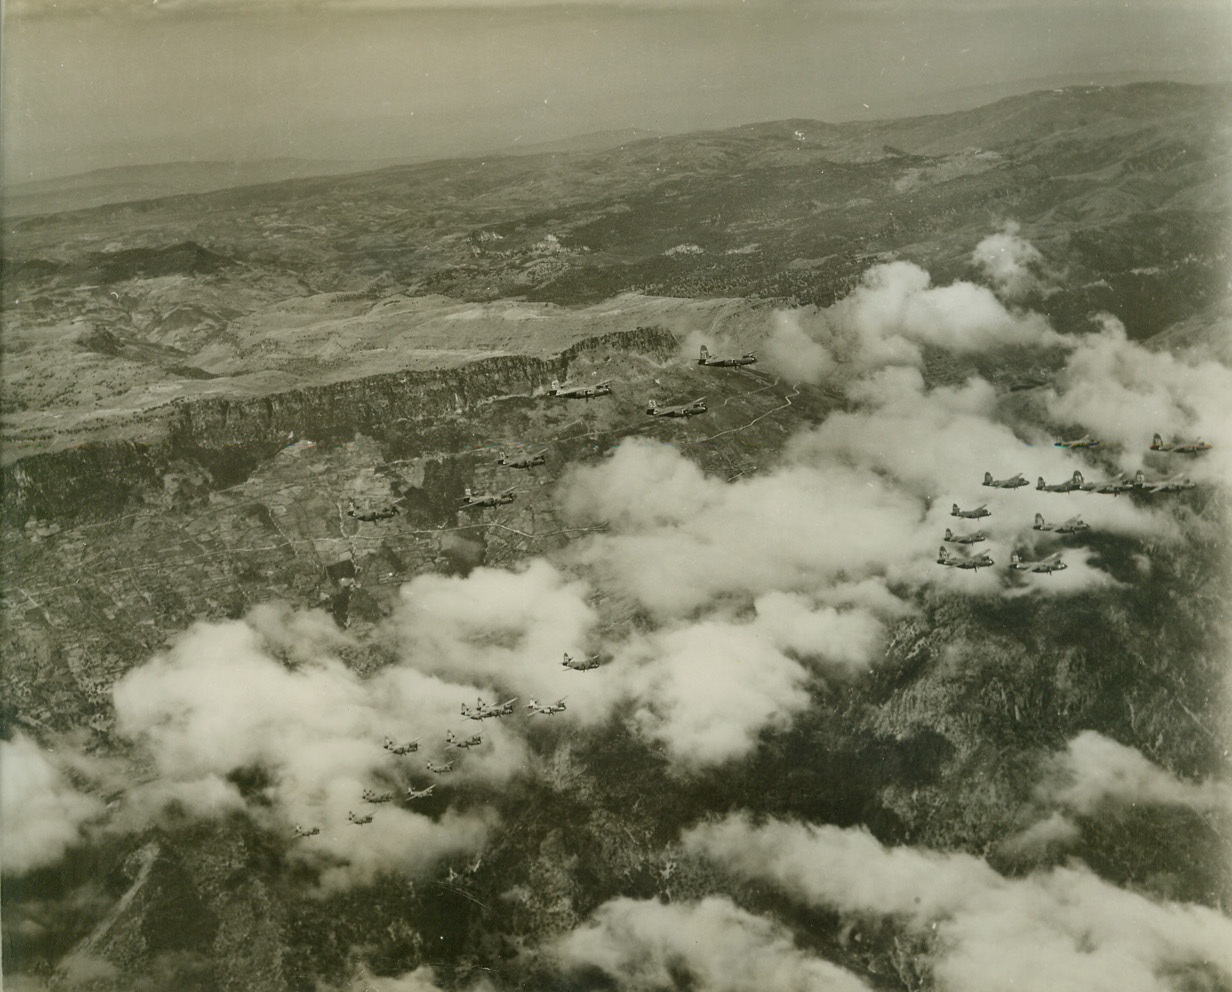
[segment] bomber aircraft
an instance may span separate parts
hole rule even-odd
[[[746,366],[756,363],[757,359],[753,352],[744,353],[741,357],[732,357],[722,358],[710,356],[707,346],[703,344],[700,348],[700,352],[697,364],[702,366],[719,367],[729,367]]]
[[[953,504],[950,515],[956,517],[974,519],[990,516],[992,512],[987,509],[986,505],[982,505],[972,510],[963,510],[959,508],[957,504]]]
[[[597,654],[585,659],[574,660],[566,651],[563,656],[562,667],[577,671],[585,671],[594,669],[600,666],[600,660]]]
[[[986,536],[981,529],[972,534],[953,534],[949,528],[946,528],[944,540],[948,543],[968,545],[988,540]]]
[[[1123,492],[1131,491],[1134,487],[1132,483],[1126,480],[1123,472],[1110,479],[1098,482],[1093,481],[1089,482],[1084,481],[1079,488],[1083,491],[1091,493],[1108,494],[1116,496]]]
[[[516,487],[510,487],[497,494],[489,493],[474,493],[468,486],[464,492],[464,496],[459,498],[463,503],[461,509],[484,508],[512,503],[515,499]]]
[[[528,710],[533,714],[552,715],[566,710],[565,699],[567,697],[563,697],[555,703],[549,704],[541,704],[536,700],[532,698],[527,705]]]
[[[548,395],[563,398],[582,398],[588,400],[593,397],[611,394],[611,379],[591,385],[561,385],[558,380],[554,379],[548,391]]]
[[[349,811],[348,814],[348,820],[353,824],[361,826],[369,824],[373,821],[373,814],[371,813],[361,816],[356,816],[353,812]]]
[[[398,514],[397,501],[379,510],[369,510],[361,511],[357,509],[353,501],[350,501],[347,512],[348,516],[361,521],[372,522],[388,519]]]
[[[1081,437],[1073,440],[1060,439],[1054,442],[1054,446],[1072,449],[1092,448],[1100,446],[1102,442],[1098,439],[1094,438],[1088,433]]]
[[[1009,489],[1014,489],[1029,485],[1029,481],[1024,478],[1021,472],[1010,478],[998,480],[994,479],[990,472],[985,472],[982,485],[989,487]]]
[[[1045,483],[1042,477],[1038,478],[1036,490],[1040,491],[1062,493],[1067,493],[1081,488],[1083,484],[1083,478],[1080,471],[1075,471],[1070,479],[1060,483],[1050,485]]]
[[[1025,561],[1016,553],[1012,554],[1009,567],[1013,570],[1025,571],[1050,574],[1055,571],[1063,570],[1068,567],[1061,561],[1061,556],[1059,552],[1037,561]]]
[[[446,774],[452,771],[453,761],[438,764],[430,760],[426,764],[427,771],[434,774]]]
[[[704,402],[705,397],[701,397],[688,403],[671,406],[659,406],[658,401],[652,398],[649,402],[646,413],[652,416],[679,417],[688,417],[705,413],[707,408]]]
[[[435,786],[434,784],[418,790],[412,787],[408,788],[406,792],[406,799],[411,800],[428,797],[433,793]]]
[[[383,744],[384,749],[396,755],[404,755],[418,751],[420,737],[414,740],[401,745],[397,744],[393,739],[386,737]]]
[[[534,453],[528,453],[510,458],[506,456],[505,452],[501,451],[498,457],[497,464],[506,467],[528,469],[537,466],[546,464],[545,451]]]
[[[1148,481],[1143,471],[1137,471],[1132,488],[1150,493],[1169,492],[1177,492],[1196,487],[1195,484],[1182,474],[1169,479],[1163,480]]]
[[[1046,522],[1042,514],[1036,512],[1033,527],[1036,531],[1053,532],[1060,534],[1070,534],[1089,529],[1089,525],[1082,521],[1080,516],[1073,517],[1059,524],[1051,524]]]
[[[296,838],[305,838],[314,836],[320,834],[320,827],[313,827],[306,830],[297,824],[294,828],[293,835]]]
[[[1165,442],[1158,433],[1153,436],[1153,440],[1149,450],[1163,452],[1190,454],[1199,453],[1211,449],[1213,445],[1202,440]]]
[[[936,563],[946,566],[952,567],[977,570],[982,567],[989,567],[995,564],[989,555],[982,553],[972,556],[954,556],[945,547],[941,545]]]
[[[378,793],[370,789],[364,789],[362,795],[363,800],[370,803],[379,804],[390,802],[393,798],[393,792],[386,792]]]
[[[513,704],[517,701],[516,697],[505,702],[493,706],[478,698],[473,709],[464,704],[461,705],[461,715],[465,718],[480,721],[484,719],[512,715],[513,711]]]
[[[465,739],[458,739],[450,729],[446,735],[446,745],[461,748],[468,748],[480,746],[482,743],[482,732],[474,735]]]

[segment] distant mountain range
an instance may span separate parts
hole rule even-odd
[[[166,196],[207,192],[231,188],[278,182],[292,179],[354,173],[405,163],[405,159],[366,162],[281,158],[250,162],[218,161],[175,162],[114,167],[50,179],[15,184],[4,189],[3,200],[4,212],[13,217],[81,209],[109,204],[154,199]]]
[[[10,216],[25,216],[83,209],[115,203],[142,201],[169,196],[202,193],[307,178],[356,174],[427,160],[423,158],[408,157],[373,160],[328,160],[281,158],[256,161],[190,161],[113,167],[49,179],[14,184],[3,189],[3,211]],[[567,154],[600,151],[660,135],[655,131],[634,128],[593,132],[564,139],[493,150],[492,154],[507,155]]]
[[[938,283],[983,278],[971,259],[975,245],[1010,222],[1040,252],[1041,276],[1014,302],[1045,315],[1058,331],[1084,332],[1101,311],[1117,315],[1134,339],[1219,348],[1227,291],[1232,212],[1227,181],[1232,87],[1157,83],[1051,89],[952,114],[872,122],[778,121],[683,135],[604,132],[500,155],[389,166],[357,174],[342,162],[195,163],[110,170],[14,191],[25,202],[124,200],[81,210],[10,217],[3,257],[6,343],[44,372],[7,382],[7,413],[33,428],[51,396],[73,404],[96,375],[101,395],[119,395],[140,384],[158,398],[168,368],[215,389],[237,369],[335,380],[393,362],[425,367],[450,350],[551,351],[534,305],[595,308],[616,297],[736,300],[740,311],[769,306],[827,306],[851,292],[872,265],[897,258],[920,265]],[[498,306],[489,338],[442,334],[420,341],[424,313],[448,313],[454,303]],[[390,300],[438,300],[403,311]],[[367,342],[363,352],[340,348],[351,337]],[[642,302],[615,308],[632,315]]]

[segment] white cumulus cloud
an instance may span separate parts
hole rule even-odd
[[[1232,920],[1207,907],[1157,902],[1107,883],[1083,868],[1057,868],[1020,879],[1004,878],[978,857],[906,847],[885,847],[864,830],[771,821],[756,827],[745,817],[736,816],[691,830],[683,839],[687,850],[710,858],[741,877],[771,884],[799,902],[847,913],[897,918],[914,930],[933,935],[929,958],[938,987],[954,992],[1059,992],[1162,992],[1184,988],[1184,975],[1206,976],[1209,985],[1232,982]]]
[[[613,899],[598,908],[588,923],[562,938],[555,947],[556,958],[568,971],[588,967],[601,970],[622,989],[694,988],[711,992],[801,992],[820,989],[829,992],[858,992],[869,987],[853,973],[799,950],[784,927],[769,919],[746,912],[724,897],[710,897],[695,903],[665,905],[653,900]]]
[[[65,776],[54,756],[43,751],[35,741],[19,733],[12,740],[0,741],[0,865],[5,875],[14,875],[55,863],[71,847],[82,840],[82,826],[103,812],[102,803],[95,797],[77,790]]]

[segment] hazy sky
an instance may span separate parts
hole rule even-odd
[[[802,0],[676,0],[647,4],[592,0],[573,3],[321,0],[9,0],[3,11],[3,163],[8,184],[118,164],[210,159],[423,157],[492,150],[599,130],[633,127],[671,132],[790,117],[842,120],[954,109],[1049,85],[1162,78],[1200,82],[1232,77],[1232,3],[1227,0]]]

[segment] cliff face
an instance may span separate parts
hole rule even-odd
[[[677,340],[665,329],[640,327],[584,340],[551,359],[517,355],[496,356],[453,369],[397,372],[249,398],[209,398],[191,402],[175,402],[155,411],[160,439],[146,443],[124,442],[87,443],[71,449],[26,457],[3,468],[3,515],[6,526],[21,526],[31,519],[104,519],[118,514],[152,488],[161,489],[161,478],[173,461],[194,463],[208,473],[213,489],[240,483],[255,467],[290,441],[302,437],[323,441],[346,440],[360,433],[383,441],[405,433],[417,425],[464,412],[502,397],[529,394],[567,376],[573,365],[606,351],[641,354],[661,360],[676,354]]]

